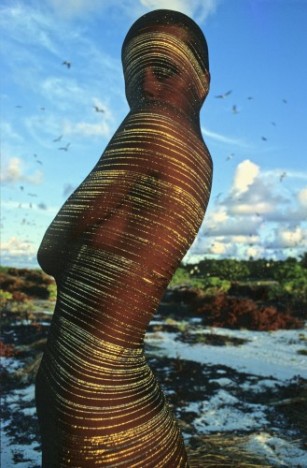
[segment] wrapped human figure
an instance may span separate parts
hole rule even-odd
[[[122,56],[127,99],[131,109],[111,140],[95,167],[65,203],[47,230],[38,253],[38,260],[43,270],[55,278],[57,286],[57,299],[47,344],[37,376],[36,387],[37,408],[42,438],[43,467],[176,467],[189,466],[181,433],[157,381],[147,363],[143,351],[144,334],[172,276],[194,239],[203,220],[211,189],[212,161],[201,135],[199,117],[201,106],[208,92],[210,80],[206,40],[199,27],[187,16],[171,10],[156,10],[143,16],[133,24],[123,43]]]

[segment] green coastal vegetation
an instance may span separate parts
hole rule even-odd
[[[181,264],[175,273],[168,288],[185,287],[202,289],[206,295],[215,295],[219,293],[227,293],[235,285],[254,287],[261,286],[269,288],[269,299],[284,300],[288,302],[298,300],[307,304],[307,252],[299,259],[290,257],[284,260],[251,259],[247,260],[225,259],[204,259],[195,264]],[[52,300],[56,298],[56,288],[54,280],[39,269],[31,269],[0,266],[0,296],[1,304],[8,301],[23,302],[28,301],[33,297]]]
[[[241,314],[241,320],[232,321],[232,326],[245,326],[247,312],[255,322],[254,328],[259,326],[259,318],[255,321],[254,316],[258,314],[263,322],[264,315],[270,314],[270,327],[278,326],[271,323],[277,323],[276,317],[281,314],[289,314],[302,322],[306,320],[307,306],[307,252],[299,259],[290,257],[283,261],[260,259],[239,260],[235,259],[204,259],[196,264],[181,264],[175,273],[168,287],[167,293],[172,295],[174,301],[192,303],[193,312],[206,316],[208,321],[214,314],[214,319],[204,324],[219,324],[221,316],[230,316],[231,310],[237,317]],[[41,269],[30,269],[1,266],[0,271],[0,308],[3,322],[10,320],[14,314],[29,320],[33,319],[37,300],[49,302],[51,312],[56,298],[56,286],[53,278],[47,275]],[[224,326],[228,326],[224,319]]]
[[[282,300],[288,302],[301,301],[307,305],[307,252],[299,259],[290,257],[285,260],[281,261],[262,259],[251,259],[247,260],[225,259],[220,260],[210,259],[205,259],[196,264],[181,265],[177,270],[169,286],[174,287],[184,285],[191,287],[203,289],[208,294],[227,293],[234,285],[241,286],[242,290],[244,286],[253,288],[261,286],[268,289],[268,295],[271,300]]]

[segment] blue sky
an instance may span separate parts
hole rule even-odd
[[[65,0],[2,0],[0,8],[1,48],[1,225],[2,265],[36,267],[36,252],[45,230],[67,197],[80,183],[96,163],[111,137],[128,111],[125,95],[120,56],[122,42],[130,26],[141,15],[156,8],[167,8],[182,11],[192,17],[203,30],[208,42],[210,56],[211,90],[201,112],[201,128],[214,162],[213,187],[206,217],[198,236],[185,259],[190,262],[207,256],[217,258],[283,258],[300,255],[307,250],[307,177],[306,156],[307,63],[305,59],[307,38],[307,0]],[[222,98],[216,97],[229,91],[228,95]],[[72,63],[69,69],[64,61]],[[95,106],[104,111],[97,113]]]

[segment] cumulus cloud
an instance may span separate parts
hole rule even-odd
[[[262,221],[260,217],[254,216],[250,218],[247,222],[245,217],[231,217],[228,215],[221,219],[217,220],[214,214],[209,213],[205,220],[203,227],[202,233],[207,236],[213,237],[214,236],[249,236],[257,231],[261,225]]]
[[[256,258],[261,258],[265,257],[265,250],[264,246],[259,246],[259,245],[257,246],[250,246],[246,248],[245,254],[247,258],[251,257],[255,259]]]
[[[6,241],[2,242],[2,251],[4,255],[15,256],[25,255],[30,256],[28,255],[33,255],[37,252],[36,251],[35,245],[34,247],[31,242],[23,240],[19,238],[15,237],[12,237]]]
[[[216,241],[210,246],[209,253],[217,255],[222,255],[226,254],[229,249],[229,247],[226,243],[218,241]]]
[[[292,255],[301,255],[307,247],[307,231],[306,227],[307,215],[307,187],[302,188],[296,192],[290,187],[286,187],[291,183],[291,172],[287,171],[287,184],[279,179],[282,170],[266,171],[250,160],[244,160],[236,167],[229,191],[216,197],[215,203],[209,207],[205,220],[196,240],[191,249],[190,255],[225,257],[233,256],[240,258],[279,257],[290,248]]]
[[[249,244],[249,245],[257,243],[260,239],[258,235],[255,235],[252,234],[248,235],[235,235],[231,237],[231,242],[233,242],[237,244]]]
[[[4,167],[0,176],[1,183],[13,183],[26,182],[37,185],[42,183],[43,177],[42,172],[38,170],[33,173],[29,175],[25,174],[22,160],[18,157],[14,157],[9,159]]]
[[[30,266],[37,267],[37,263],[36,258],[37,248],[34,244],[29,241],[24,240],[14,236],[5,241],[1,243],[1,261],[3,265],[13,265],[17,267]]]
[[[298,201],[302,207],[307,208],[307,187],[305,188],[304,188],[298,192]]]
[[[306,239],[307,241],[307,231],[301,227],[297,226],[296,228],[292,229],[276,230],[275,235],[275,239],[272,244],[276,249],[276,247],[283,248],[290,248],[297,247],[298,245],[307,247]]]
[[[232,192],[237,196],[247,191],[250,185],[252,185],[256,178],[259,174],[260,170],[259,166],[249,160],[245,160],[237,166],[233,181]]]
[[[282,214],[280,210],[290,205],[292,195],[289,193],[283,193],[281,185],[278,177],[269,177],[261,170],[259,166],[248,160],[245,160],[237,166],[229,195],[224,198],[223,204],[227,209],[228,214],[234,216],[258,216],[266,217],[270,216],[272,221],[274,217],[278,217]]]

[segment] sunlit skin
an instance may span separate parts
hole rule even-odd
[[[173,274],[195,237],[203,219],[211,188],[212,167],[211,158],[200,134],[199,111],[209,89],[210,76],[207,69],[199,64],[187,44],[188,37],[197,26],[181,13],[160,11],[146,15],[146,28],[134,26],[133,33],[124,44],[122,53],[127,99],[131,109],[90,174],[64,204],[46,232],[38,253],[38,259],[43,270],[56,278],[58,295],[48,343],[37,378],[37,404],[43,444],[43,466],[71,466],[188,467],[182,436],[161,390],[146,362],[143,353],[144,334]],[[174,17],[178,24],[167,24],[167,15]]]

